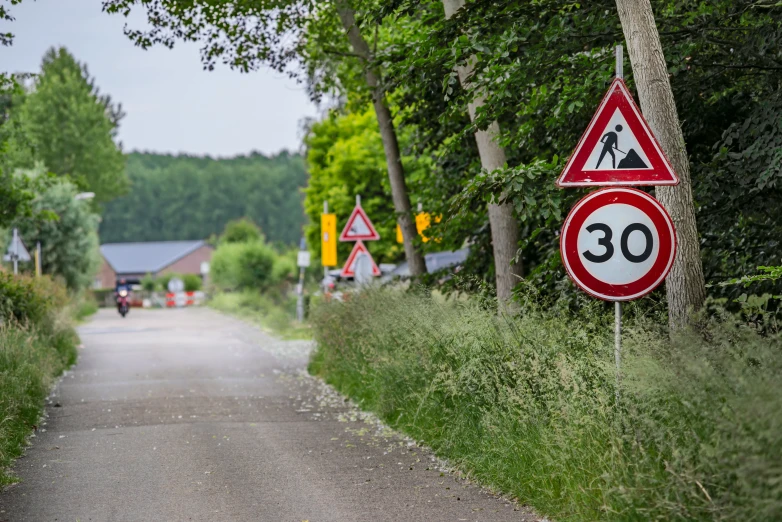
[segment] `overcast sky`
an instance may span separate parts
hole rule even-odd
[[[27,0],[10,10],[16,21],[2,24],[0,32],[12,32],[16,36],[12,47],[0,48],[0,70],[12,72],[37,72],[45,50],[52,46],[66,46],[79,61],[86,63],[100,90],[122,104],[127,116],[122,120],[119,136],[125,150],[139,150],[219,156],[228,156],[257,150],[269,154],[285,149],[298,151],[302,136],[300,124],[303,118],[315,116],[317,112],[300,84],[270,69],[243,75],[222,65],[212,72],[202,71],[198,44],[179,44],[172,50],[157,47],[147,51],[137,48],[123,35],[124,17],[102,13],[100,0]],[[145,18],[138,16],[130,26],[138,28]]]

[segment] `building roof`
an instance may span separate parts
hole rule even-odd
[[[100,250],[103,257],[117,274],[137,274],[156,273],[196,250],[207,243],[202,240],[196,241],[176,241],[154,242],[122,243],[112,243],[101,245]]]

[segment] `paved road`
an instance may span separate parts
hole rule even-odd
[[[0,521],[311,521],[498,521],[537,520],[527,512],[439,469],[429,453],[405,441],[347,404],[342,399],[304,371],[310,343],[278,341],[250,326],[206,309],[134,311],[124,320],[111,310],[103,310],[80,331],[83,344],[78,365],[60,382],[47,407],[48,419],[15,469],[23,482],[0,493]]]

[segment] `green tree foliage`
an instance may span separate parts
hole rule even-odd
[[[200,276],[196,274],[183,274],[182,278],[184,285],[184,290],[187,292],[192,292],[199,291],[202,286],[202,280]]]
[[[261,231],[249,218],[241,218],[227,223],[219,241],[223,243],[241,243],[259,241],[263,240],[263,236]]]
[[[87,203],[74,199],[78,189],[73,183],[63,179],[57,181],[36,197],[32,204],[38,217],[23,218],[14,223],[28,248],[32,251],[37,242],[41,242],[41,264],[43,273],[62,278],[70,289],[77,290],[86,288],[91,284],[100,264],[97,233],[98,217],[92,213]]]
[[[375,117],[370,107],[359,111],[346,113],[332,112],[329,117],[313,125],[305,139],[310,180],[305,192],[305,211],[309,219],[309,224],[306,228],[306,238],[316,260],[320,255],[320,216],[323,210],[323,202],[328,200],[329,212],[337,215],[339,233],[344,226],[355,205],[357,195],[361,195],[361,204],[380,234],[382,240],[373,242],[368,247],[377,261],[399,261],[405,253],[396,241],[396,219],[387,179],[383,148]],[[341,243],[337,254],[341,261],[346,260],[352,248],[353,243]],[[404,157],[409,172],[415,172],[415,159]]]
[[[169,240],[201,239],[220,234],[228,222],[244,217],[259,225],[270,241],[292,244],[298,241],[304,220],[301,204],[302,198],[300,191],[306,184],[307,176],[301,156],[284,152],[270,158],[258,153],[227,159],[214,159],[207,157],[177,156],[137,153],[131,153],[128,158],[128,174],[133,187],[128,194],[106,205],[100,229],[102,242],[156,241]]]
[[[51,49],[44,55],[40,73],[34,80],[31,91],[13,116],[17,118],[36,160],[43,161],[48,170],[60,176],[69,176],[81,190],[94,192],[96,203],[103,203],[123,193],[127,188],[127,179],[125,173],[125,158],[115,140],[119,122],[123,115],[120,108],[112,104],[110,97],[100,94],[85,65],[80,64],[65,48]]]

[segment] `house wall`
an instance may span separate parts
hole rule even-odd
[[[210,262],[214,249],[209,245],[202,245],[202,246],[168,266],[159,272],[159,274],[173,273],[180,274],[192,274],[201,275],[201,262]]]
[[[102,258],[102,265],[98,274],[95,279],[100,282],[100,288],[114,288],[116,283],[116,274],[106,260]]]

